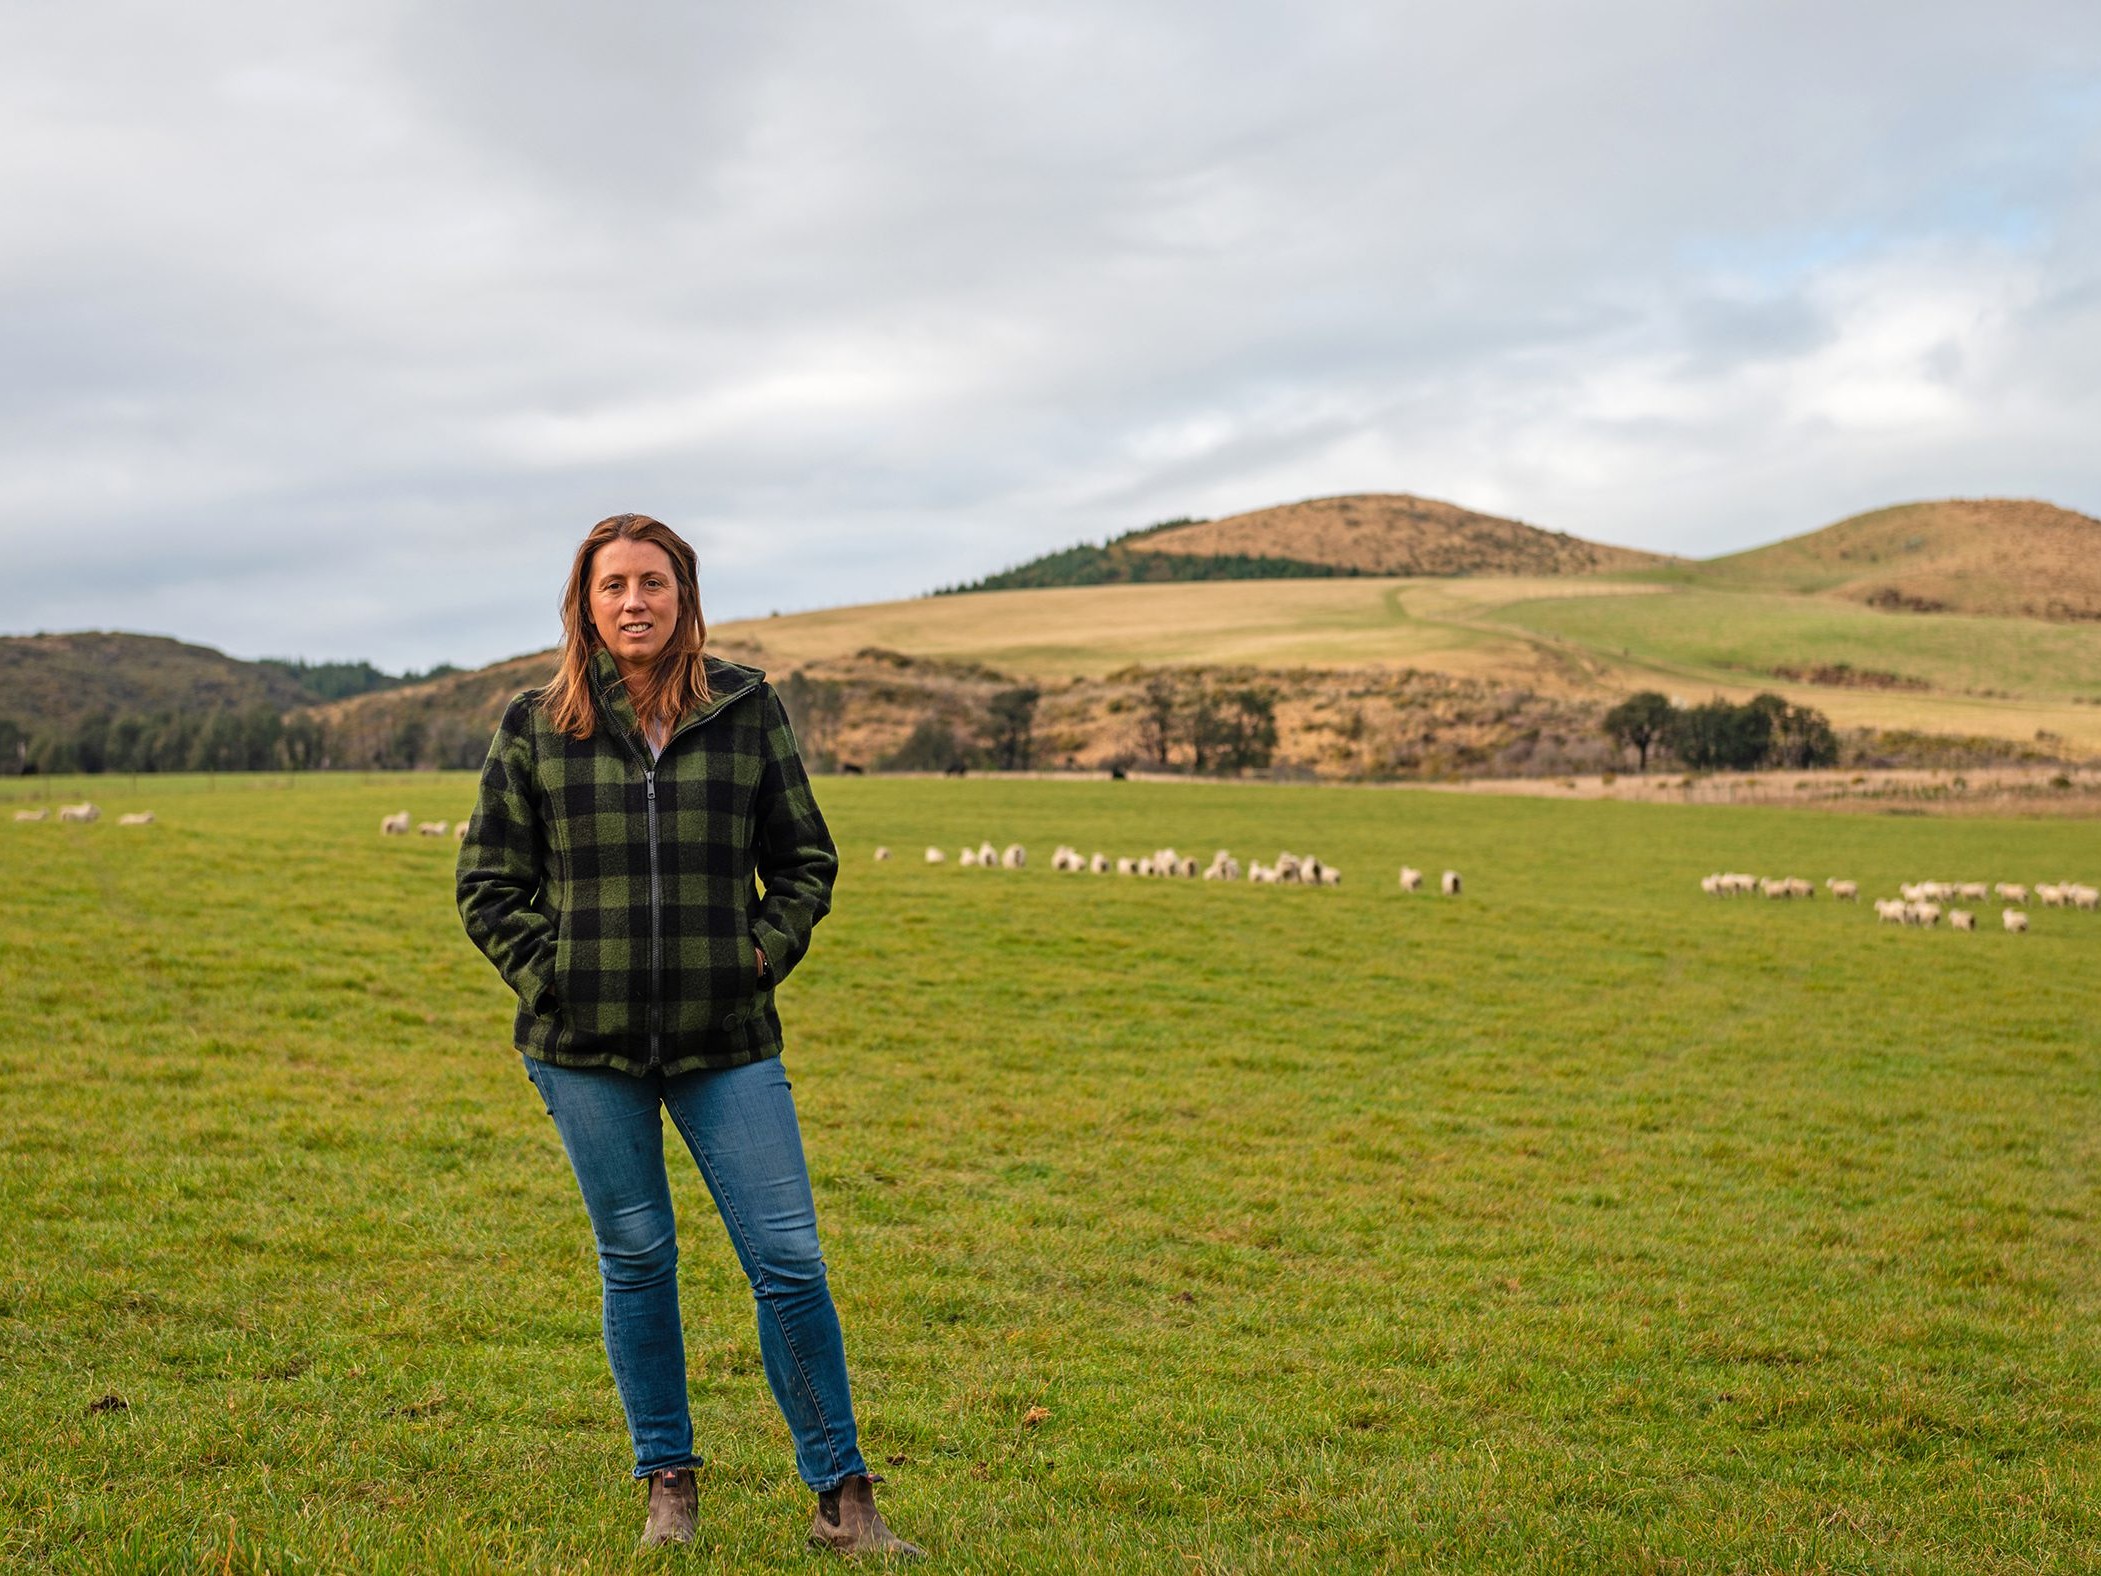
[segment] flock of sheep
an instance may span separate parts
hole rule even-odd
[[[413,823],[415,832],[421,836],[444,837],[450,831],[455,840],[465,840],[470,823],[463,819],[453,826],[442,820]],[[411,828],[411,815],[405,810],[382,817],[380,829],[382,836],[409,835]]]
[[[2002,928],[2009,933],[2027,933],[2029,926],[2028,904],[2032,890],[2025,884],[1929,881],[1899,884],[1899,897],[1875,900],[1872,906],[1879,922],[1933,929],[1945,917],[1952,930],[1975,932],[1978,918],[1973,910],[1950,906],[1958,901],[1983,903],[1995,897],[2002,903]],[[1716,898],[1756,894],[1771,899],[1812,898],[1816,888],[1803,878],[1760,877],[1732,872],[1711,874],[1701,879],[1701,890]],[[2077,882],[2035,884],[2031,894],[2040,906],[2101,910],[2101,889]],[[1858,882],[1827,878],[1825,884],[1836,901],[1859,901]]]
[[[1112,858],[1099,850],[1087,857],[1070,845],[1059,845],[1051,857],[1051,868],[1062,872],[1230,881],[1245,879],[1253,884],[1341,885],[1342,870],[1313,856],[1281,851],[1272,865],[1252,860],[1245,866],[1226,849],[1217,849],[1208,865],[1200,869],[1196,859],[1167,846],[1145,855]],[[986,842],[961,849],[957,862],[963,868],[1022,870],[1027,865],[1027,851],[1021,844],[1008,845],[1003,851]],[[1400,868],[1400,885],[1404,891],[1420,891],[1424,877],[1421,871],[1405,865]],[[1456,871],[1446,870],[1439,887],[1446,896],[1459,895],[1462,880]],[[946,865],[949,856],[942,847],[927,846],[923,858],[928,865]],[[876,862],[888,861],[894,856],[886,845],[875,849]]]
[[[88,801],[77,804],[61,806],[57,813],[57,821],[62,822],[90,823],[100,819],[100,808]],[[153,812],[135,812],[119,816],[116,823],[121,826],[144,826],[156,824]],[[43,807],[32,810],[16,810],[13,819],[18,822],[40,822],[49,818],[51,812]]]

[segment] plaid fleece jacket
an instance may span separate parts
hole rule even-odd
[[[565,1066],[612,1066],[632,1074],[737,1066],[779,1055],[782,1041],[772,990],[799,962],[828,907],[838,861],[779,699],[758,671],[709,657],[706,664],[714,700],[682,716],[654,762],[611,658],[603,649],[592,658],[591,679],[600,725],[582,742],[553,730],[534,690],[513,699],[492,743],[457,869],[457,901],[466,930],[519,998],[514,1041],[529,1056]],[[767,958],[763,978],[755,968],[755,944]]]

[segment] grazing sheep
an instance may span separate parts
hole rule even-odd
[[[118,819],[118,825],[126,827],[139,826],[147,826],[155,824],[155,815],[151,812],[135,812],[121,815]]]
[[[1119,856],[1115,862],[1115,873],[1122,876],[1129,876],[1138,874],[1138,862],[1127,856]]]
[[[1834,900],[1841,901],[1858,901],[1858,886],[1856,881],[1827,878],[1826,884],[1830,891]]]
[[[978,851],[970,847],[966,847],[961,850],[958,863],[965,868],[974,868],[978,862]]]
[[[1321,869],[1320,879],[1322,884],[1328,886],[1339,886],[1342,881],[1342,873],[1338,868],[1324,865]]]
[[[2004,930],[2010,933],[2026,933],[2029,928],[2029,916],[2024,910],[2009,908],[2002,911],[2002,923]]]
[[[2043,907],[2066,907],[2066,895],[2062,888],[2053,884],[2039,883],[2034,888],[2035,896]]]
[[[1787,878],[1788,896],[1806,899],[1814,899],[1814,888],[1811,882],[1802,878]]]
[[[1150,877],[1156,874],[1155,861],[1149,856],[1143,856],[1136,861],[1135,873],[1142,877]]]
[[[2001,882],[1994,887],[1994,895],[2008,903],[2024,906],[2028,899],[2028,888],[2023,884]]]
[[[1943,913],[1939,905],[1928,902],[1906,904],[1907,922],[1925,928],[1931,928],[1937,925]]]
[[[946,855],[944,850],[935,846],[928,846],[925,850],[924,858],[926,863],[930,865],[942,864],[946,862]]]
[[[1423,872],[1405,864],[1400,867],[1399,876],[1399,886],[1405,892],[1416,892],[1421,890],[1423,879]]]
[[[1311,885],[1321,884],[1324,866],[1317,857],[1309,856],[1299,864],[1299,879],[1301,883]]]
[[[873,857],[875,861],[880,862],[889,861],[892,857],[891,850],[886,846],[879,846],[875,849]]]
[[[380,828],[383,835],[407,835],[411,828],[411,816],[406,810],[383,817]]]
[[[1978,882],[1959,883],[1955,895],[1964,900],[1981,901],[1987,899],[1990,894],[1986,883]]]
[[[49,810],[40,808],[33,810],[17,810],[14,814],[14,820],[18,822],[39,822],[48,818]]]
[[[1901,898],[1907,903],[1916,903],[1926,900],[1926,892],[1922,885],[1914,883],[1901,883],[1899,889]]]
[[[1097,875],[1108,873],[1112,870],[1111,862],[1104,853],[1097,851],[1091,857],[1088,867],[1090,872]]]
[[[464,842],[468,834],[470,822],[464,819],[456,824],[454,835],[456,841]]]
[[[1462,887],[1462,881],[1458,872],[1448,869],[1442,873],[1440,886],[1441,894],[1448,896],[1460,895]]]
[[[990,842],[981,842],[977,850],[977,864],[979,868],[997,868],[999,860],[999,853]]]
[[[1954,930],[1974,932],[1976,928],[1975,914],[1958,908],[1948,912],[1949,927]]]
[[[1199,868],[1196,860],[1191,856],[1185,856],[1171,869],[1170,873],[1186,879],[1196,879],[1199,875]]]
[[[449,831],[449,822],[440,820],[418,823],[416,830],[419,835],[442,837]]]
[[[2101,910],[2101,890],[2088,885],[2080,884],[2065,888],[2066,894],[2072,906],[2084,911],[2094,911]]]
[[[1276,881],[1287,883],[1299,881],[1300,863],[1299,857],[1286,851],[1280,853],[1272,868]]]
[[[1903,924],[1908,923],[1905,901],[1900,899],[1875,900],[1873,907],[1879,922]]]
[[[58,810],[58,818],[60,822],[90,823],[100,818],[100,809],[91,803],[84,802],[79,804],[63,806]]]
[[[1253,860],[1249,865],[1247,878],[1251,884],[1275,884],[1277,877],[1273,868]]]

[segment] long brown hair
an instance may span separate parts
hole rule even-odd
[[[557,675],[544,692],[543,701],[554,728],[580,740],[592,737],[597,721],[589,679],[590,661],[602,645],[590,609],[590,566],[600,547],[620,538],[660,546],[671,560],[677,595],[677,620],[673,633],[646,673],[628,680],[629,696],[638,718],[646,727],[653,722],[668,726],[692,706],[712,700],[703,655],[706,631],[698,594],[696,552],[673,529],[650,516],[629,513],[609,517],[592,526],[576,553],[560,605],[564,635]]]

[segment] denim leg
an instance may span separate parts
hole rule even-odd
[[[794,1437],[799,1475],[820,1493],[867,1468],[858,1448],[842,1336],[819,1245],[813,1199],[788,1082],[778,1057],[737,1068],[697,1072],[666,1080],[664,1099],[710,1189],[755,1296],[760,1347],[768,1383]]]
[[[633,1442],[637,1479],[662,1468],[695,1465],[677,1284],[677,1242],[665,1166],[658,1078],[638,1079],[613,1069],[558,1067],[526,1058],[526,1067],[557,1128],[580,1187],[597,1243],[602,1282],[604,1341]]]

